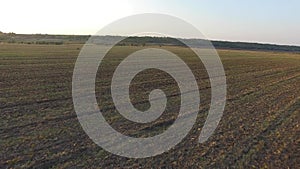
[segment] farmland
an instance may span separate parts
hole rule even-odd
[[[197,121],[186,138],[171,150],[158,156],[142,159],[131,159],[110,154],[95,144],[86,134],[81,127],[73,107],[72,98],[72,76],[75,62],[83,44],[44,45],[40,44],[14,44],[2,43],[0,47],[0,147],[0,168],[34,167],[39,168],[66,168],[70,167],[103,168],[109,167],[122,168],[159,168],[179,167],[212,168],[234,167],[239,168],[245,166],[267,168],[299,168],[300,150],[300,112],[300,54],[296,53],[264,51],[226,50],[219,49],[218,52],[223,63],[227,80],[227,101],[223,117],[217,129],[207,142],[200,144],[196,141],[207,116],[210,100],[210,89],[208,77],[202,65],[194,60],[191,53],[187,48],[174,46],[160,47],[182,56],[197,78],[201,100],[201,104]],[[136,125],[125,120],[112,109],[106,112],[105,116],[110,124],[119,131],[135,137],[143,137],[163,132],[174,120],[178,106],[178,89],[172,80],[167,74],[152,69],[142,75],[136,77],[131,88],[132,93],[132,101],[138,109],[145,110],[150,104],[146,101],[148,90],[161,87],[170,97],[171,103],[167,107],[170,111],[151,124]],[[103,73],[97,77],[96,90],[100,109],[112,104],[110,100],[99,101],[107,95],[112,72],[122,58],[134,51],[145,48],[141,46],[116,46],[109,55],[114,61],[107,60],[107,65],[99,68]],[[159,82],[152,79],[154,73]]]

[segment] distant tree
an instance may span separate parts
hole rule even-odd
[[[62,45],[63,43],[63,41],[59,41],[61,42],[55,42],[55,45]]]

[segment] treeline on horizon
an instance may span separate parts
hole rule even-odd
[[[4,33],[0,32],[0,43],[10,43],[33,44],[55,45],[70,44],[83,44],[87,42],[91,36],[89,35],[59,35],[37,34],[26,34]],[[116,45],[123,46],[148,46],[152,45],[167,46],[186,46],[182,41],[186,42],[192,46],[197,46],[197,44],[202,43],[204,47],[208,44],[207,40],[195,39],[178,39],[167,37],[152,37],[148,36],[142,37],[132,37],[110,36],[94,36],[89,40],[94,39],[97,43],[97,40],[108,42],[113,41],[117,39],[124,39]],[[218,41],[210,41],[216,49],[225,49],[248,50],[273,51],[294,52],[300,52],[300,46],[277,45],[273,44],[250,43],[246,42],[240,42]]]

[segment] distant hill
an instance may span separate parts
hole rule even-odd
[[[0,43],[14,43],[37,44],[56,44],[54,45],[69,44],[75,43],[84,44],[92,36],[88,35],[59,35],[37,34],[26,34],[4,33],[0,32]],[[271,51],[294,52],[300,52],[300,46],[277,45],[273,44],[266,44],[254,43],[240,42],[218,41],[211,41],[215,48],[220,49],[225,49],[248,50]],[[155,45],[159,45],[164,46],[162,45],[179,46],[186,46],[181,42],[174,38],[166,37],[145,37],[129,37],[117,44],[123,46],[136,46]],[[93,37],[94,40],[103,42],[108,43],[113,40],[125,38],[118,36],[99,36],[97,37]],[[201,41],[205,42],[207,40],[193,39],[179,39],[189,43],[190,44],[194,44],[197,42]]]
[[[278,51],[295,52],[300,52],[300,46],[292,46],[284,45],[266,44],[256,43],[238,42],[219,41],[212,41],[212,45],[213,44],[215,48],[228,49],[232,49],[247,50],[251,50],[270,51]]]
[[[22,34],[8,33],[4,33],[0,32],[0,42],[15,43],[35,44],[58,44],[56,45],[67,43],[85,43],[85,41],[91,36],[85,35],[58,35],[38,34]]]

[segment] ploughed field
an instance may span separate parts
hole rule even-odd
[[[198,83],[201,103],[196,124],[182,142],[169,151],[154,157],[142,159],[130,159],[113,155],[96,145],[83,130],[74,111],[72,100],[72,77],[74,65],[82,44],[48,45],[1,44],[0,46],[0,168],[34,167],[39,168],[66,168],[70,167],[101,168],[167,168],[176,167],[205,168],[244,167],[299,168],[300,152],[300,54],[293,53],[232,50],[217,50],[224,65],[227,81],[227,100],[224,114],[215,132],[206,142],[201,144],[197,142],[208,112],[210,101],[210,85],[207,73],[202,65],[187,48],[179,47],[156,47],[171,51],[181,57],[191,69],[196,78]],[[96,92],[99,109],[105,110],[104,115],[113,128],[120,132],[133,137],[147,137],[162,133],[175,121],[180,104],[180,91],[174,80],[167,73],[154,69],[150,69],[139,74],[133,79],[130,89],[130,98],[135,107],[140,110],[146,110],[151,106],[147,100],[150,91],[158,88],[163,90],[169,98],[165,113],[152,123],[138,124],[127,120],[117,113],[109,96],[109,92],[112,73],[120,61],[129,54],[144,47],[117,46],[109,53],[104,63],[99,67],[96,84]]]

